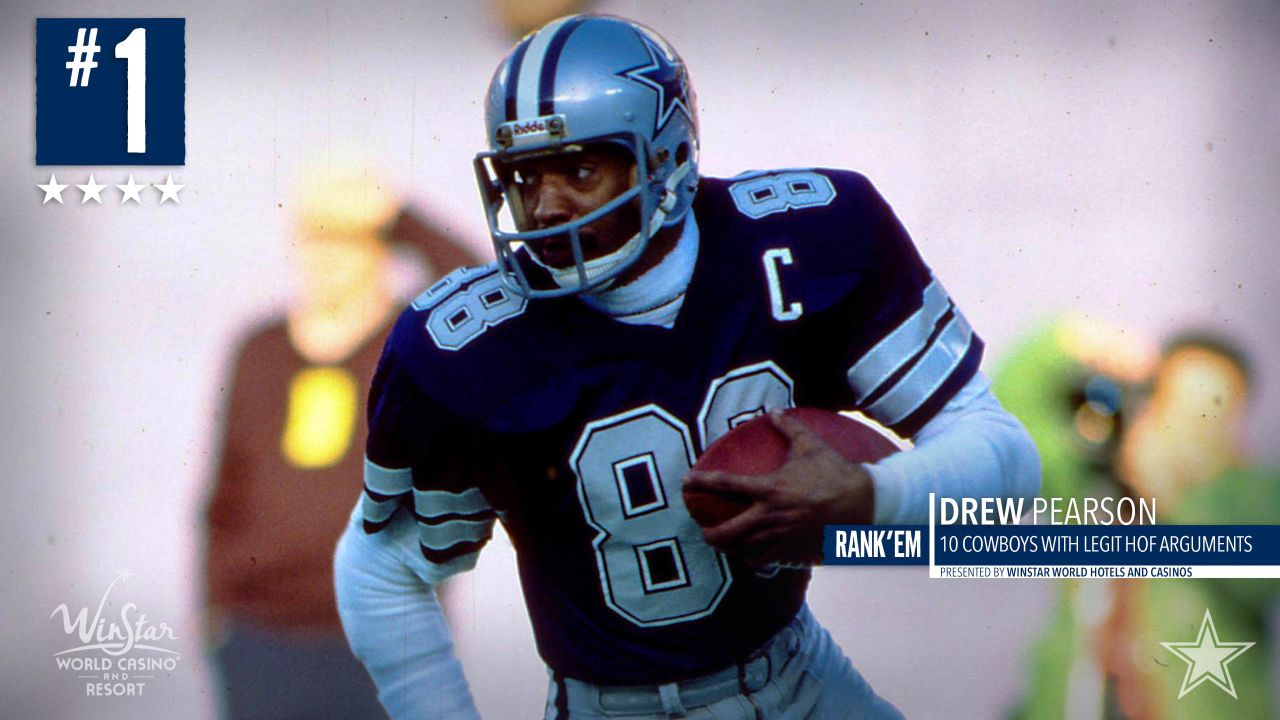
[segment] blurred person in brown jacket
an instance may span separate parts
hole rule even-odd
[[[340,626],[333,593],[332,553],[350,512],[352,479],[362,470],[366,394],[379,354],[399,305],[392,269],[393,241],[407,241],[431,269],[446,271],[475,259],[402,208],[399,197],[379,184],[379,174],[361,162],[345,161],[305,172],[290,255],[297,275],[295,298],[285,314],[250,332],[240,345],[230,386],[224,388],[223,432],[215,485],[207,511],[208,539],[206,572],[210,639],[224,692],[225,718],[385,718],[368,675],[349,651]]]

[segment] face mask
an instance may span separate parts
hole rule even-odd
[[[617,274],[617,269],[637,258],[644,250],[650,237],[659,230],[666,215],[665,207],[658,207],[654,212],[649,224],[650,233],[647,238],[639,231],[615,251],[590,260],[585,260],[582,264],[586,277],[586,285],[590,286],[599,278]],[[535,253],[530,253],[530,259],[548,271],[557,286],[564,289],[580,287],[581,282],[577,264],[562,268],[552,267],[542,262]],[[593,289],[603,289],[609,287],[613,282],[612,278]]]

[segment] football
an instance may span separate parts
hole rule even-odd
[[[693,466],[693,470],[719,470],[745,475],[763,475],[777,469],[785,461],[789,448],[789,441],[765,416],[758,416],[736,427],[711,444]],[[892,441],[867,424],[835,412],[822,409],[802,407],[786,410],[787,414],[798,418],[825,442],[847,459],[859,463],[873,462],[899,450]],[[714,526],[740,513],[749,503],[749,498],[736,494],[695,490],[686,487],[682,493],[688,513],[703,527]]]

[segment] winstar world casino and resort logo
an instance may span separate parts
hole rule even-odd
[[[74,614],[65,602],[54,609],[49,618],[61,620],[63,632],[81,644],[53,654],[58,671],[73,675],[83,684],[85,696],[117,697],[141,696],[155,679],[172,673],[178,666],[181,654],[165,645],[173,645],[178,637],[167,623],[153,621],[132,602],[118,604],[112,598],[112,593],[133,575],[128,570],[118,572],[91,613],[89,606],[82,607]]]

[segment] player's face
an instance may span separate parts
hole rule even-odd
[[[629,189],[634,181],[634,164],[629,154],[619,146],[589,146],[578,152],[529,159],[512,164],[513,178],[521,197],[527,220],[533,230],[552,228],[583,217]],[[639,209],[633,205],[610,213],[583,228],[580,237],[584,259],[591,260],[616,251],[639,230]],[[560,269],[575,264],[568,234],[537,241],[533,249],[544,263]]]

